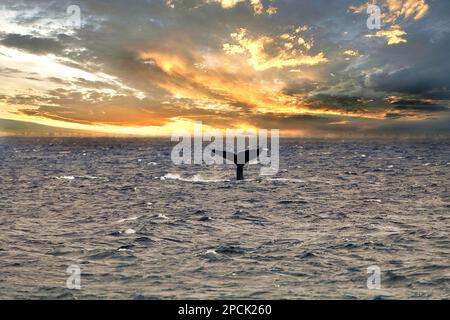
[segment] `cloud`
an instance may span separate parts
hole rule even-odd
[[[382,14],[381,18],[384,24],[395,24],[402,20],[419,20],[425,17],[429,10],[429,6],[426,2],[426,0],[372,0],[360,6],[350,6],[350,10],[355,13],[366,13],[368,7],[374,5],[379,6],[382,10]]]
[[[432,101],[421,99],[409,98],[389,97],[388,99],[390,103],[390,110],[386,114],[386,118],[397,119],[403,118],[418,119],[428,119],[435,118],[438,113],[450,114],[450,105],[437,104]]]
[[[380,19],[383,25],[387,26],[387,29],[378,31],[374,33],[365,36],[369,38],[378,37],[382,37],[386,38],[387,44],[390,45],[402,44],[408,42],[405,38],[407,32],[402,29],[401,24],[410,20],[416,21],[425,17],[429,10],[429,6],[425,0],[373,0],[359,7],[351,6],[350,9],[352,12],[362,14],[360,13],[366,14],[367,10],[370,6],[376,5],[380,7],[380,12],[381,14]]]
[[[410,63],[405,64],[400,67],[381,69],[369,75],[367,81],[369,86],[379,91],[388,92],[396,94],[413,95],[429,99],[446,100],[450,99],[450,64],[447,53],[450,48],[450,33],[438,42],[430,43],[426,46],[421,45],[417,47],[411,44],[412,48],[405,48],[406,52],[402,51],[394,53],[404,60],[407,51],[413,55],[414,50],[420,50],[420,58]],[[416,40],[420,43],[425,40],[421,37]]]
[[[254,15],[260,15],[265,13],[269,15],[275,14],[277,12],[277,8],[272,5],[264,6],[262,0],[202,0],[203,3],[207,4],[211,4],[215,3],[219,4],[224,9],[231,9],[235,8],[238,4],[242,3],[246,3],[252,8]],[[176,0],[166,0],[167,7],[174,8],[177,6],[177,2],[181,2]],[[272,2],[273,0],[269,1]]]
[[[62,128],[57,128],[50,126],[42,125],[30,122],[4,119],[0,119],[0,136],[42,136],[84,136],[88,135],[97,136],[100,134],[98,132],[85,130],[77,130]]]
[[[295,67],[305,65],[314,65],[326,62],[328,61],[323,52],[320,52],[315,55],[308,55],[307,51],[311,49],[312,45],[311,42],[307,42],[300,36],[296,34],[292,34],[285,33],[276,38],[265,35],[254,37],[249,37],[247,29],[240,28],[236,33],[232,33],[231,38],[238,44],[224,44],[223,48],[226,53],[231,55],[238,54],[246,54],[249,56],[248,60],[255,70],[261,71],[273,68],[278,68]]]
[[[351,49],[349,50],[344,51],[344,54],[352,57],[356,57],[360,56],[360,53],[358,51],[352,50]]]
[[[409,19],[418,20],[423,18],[427,13],[429,9],[429,5],[427,4],[425,0],[386,0],[383,4],[383,6],[387,6],[389,13],[387,16],[387,22],[391,22],[395,23],[395,22],[399,17],[403,17],[405,19]]]
[[[29,35],[11,34],[7,34],[0,42],[3,45],[13,47],[35,53],[40,54],[45,54],[49,53],[58,54],[62,52],[63,46],[60,42],[54,39],[48,38],[39,38]]]
[[[11,118],[79,129],[142,134],[168,131],[174,127],[189,126],[198,119],[213,127],[275,127],[308,135],[346,134],[368,132],[389,123],[409,122],[412,126],[435,119],[445,119],[450,98],[448,50],[450,36],[446,12],[450,7],[449,2],[429,2],[419,6],[406,1],[397,2],[379,1],[388,22],[382,30],[375,31],[367,38],[366,13],[356,16],[347,8],[356,1],[331,2],[327,0],[269,1],[207,1],[199,0],[177,1],[157,1],[137,0],[130,3],[119,0],[79,0],[84,27],[80,29],[65,28],[66,2],[37,0],[21,1],[5,0],[5,14],[0,19],[3,31],[0,35],[0,118]],[[271,7],[276,7],[276,14],[268,14]],[[58,23],[46,25],[52,19]]]
[[[447,140],[450,139],[450,116],[446,115],[445,117],[436,119],[437,118],[426,119],[425,121],[421,120],[413,121],[389,121],[374,128],[367,129],[365,134],[377,137],[392,137],[396,138],[403,137],[417,138],[432,139],[443,139]]]
[[[408,41],[402,37],[407,34],[405,31],[401,30],[400,26],[396,25],[393,25],[390,30],[384,30],[378,31],[374,34],[370,34],[366,35],[367,38],[380,37],[386,38],[386,40],[388,45],[393,45],[402,43],[406,43]]]

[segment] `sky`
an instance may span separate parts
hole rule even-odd
[[[139,0],[127,1],[111,0],[67,1],[1,0],[0,8],[0,135],[123,135],[152,136],[169,135],[179,127],[191,130],[196,122],[201,121],[205,129],[279,129],[282,135],[309,137],[418,137],[449,138],[450,131],[450,0],[336,0]],[[376,4],[380,10],[380,28],[373,29],[367,9]]]

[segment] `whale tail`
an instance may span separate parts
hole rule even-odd
[[[249,162],[259,157],[261,152],[261,148],[256,149],[251,149],[253,150],[248,149],[240,153],[236,154],[232,152],[224,151],[212,150],[213,153],[220,156],[225,159],[233,162],[237,167],[237,180],[244,180],[244,166]]]

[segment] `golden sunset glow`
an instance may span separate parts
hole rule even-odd
[[[9,129],[0,130],[1,134],[33,134],[33,129],[26,130],[27,123],[42,125],[41,132],[51,132],[54,127],[58,134],[64,134],[63,129],[77,130],[78,134],[139,135],[146,136],[169,135],[174,129],[183,128],[192,129],[195,122],[200,121],[208,128],[276,128],[286,135],[322,135],[383,130],[383,126],[446,119],[449,106],[446,78],[444,73],[434,87],[421,87],[433,73],[426,59],[445,50],[430,49],[447,38],[441,35],[421,37],[423,33],[438,30],[426,25],[433,6],[428,1],[396,0],[361,1],[341,9],[303,3],[286,3],[281,0],[199,0],[195,6],[176,0],[161,0],[153,4],[139,3],[116,13],[122,17],[110,17],[88,3],[81,7],[84,19],[79,29],[70,28],[55,7],[51,17],[34,19],[32,24],[19,17],[38,15],[35,7],[7,8],[1,18],[0,43],[0,117]],[[366,24],[368,5],[379,5],[383,27],[378,30],[368,30]],[[410,61],[404,55],[409,50],[419,53]],[[323,15],[310,20],[312,7]],[[217,20],[201,20],[215,11]],[[428,38],[434,41],[427,46],[417,42]],[[415,80],[413,73],[425,78]]]

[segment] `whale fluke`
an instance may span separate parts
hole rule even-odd
[[[212,151],[213,153],[220,156],[225,159],[233,162],[237,167],[237,180],[244,180],[244,174],[243,172],[245,164],[255,159],[259,156],[261,152],[261,148],[251,150],[248,149],[240,153],[236,154],[232,152],[215,150],[214,148]]]

